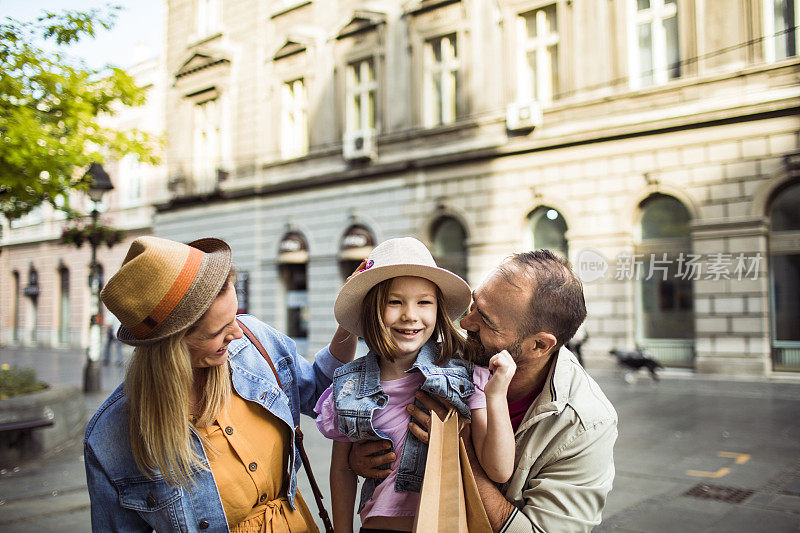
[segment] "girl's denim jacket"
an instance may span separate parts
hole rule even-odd
[[[131,452],[128,430],[128,404],[122,384],[100,407],[87,426],[84,443],[84,454],[91,505],[92,531],[229,532],[226,517],[212,471],[206,470],[197,471],[192,477],[193,484],[190,489],[169,486],[158,471],[148,478],[137,467]],[[313,365],[297,354],[294,341],[250,315],[239,316],[260,340],[274,363],[283,387],[278,387],[274,374],[263,357],[246,337],[231,342],[228,347],[233,388],[239,396],[260,405],[290,427],[292,431],[290,462],[287,497],[293,507],[297,484],[296,474],[301,462],[294,446],[294,432],[301,412],[314,417],[313,409],[320,395],[330,385],[335,369],[342,364],[325,349],[318,353]],[[191,430],[192,446],[205,465],[210,465],[197,433]]]
[[[390,439],[373,425],[373,416],[376,410],[381,409],[387,404],[388,398],[380,384],[380,372],[377,355],[371,351],[365,356],[336,369],[333,381],[333,396],[338,416],[338,430],[352,441]],[[443,367],[433,364],[439,353],[439,345],[431,340],[422,347],[413,366],[407,372],[420,371],[425,378],[420,390],[442,397],[452,404],[461,415],[470,418],[470,410],[465,400],[474,393],[473,374],[473,364],[454,357]],[[395,487],[398,492],[419,492],[421,489],[427,455],[427,444],[423,443],[408,430],[400,459]],[[362,489],[359,507],[359,513],[382,480],[366,479]],[[415,401],[416,405],[425,410],[419,402]]]

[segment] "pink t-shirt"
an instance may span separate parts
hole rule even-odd
[[[393,443],[397,458],[390,466],[392,473],[377,486],[372,496],[360,513],[362,523],[373,516],[414,516],[418,505],[419,492],[395,492],[395,480],[410,418],[406,406],[414,402],[414,395],[424,381],[424,377],[419,371],[395,380],[379,382],[388,397],[387,405],[382,409],[377,409],[373,416],[373,426],[389,437]],[[323,435],[330,439],[345,442],[350,440],[338,431],[337,413],[332,395],[331,386],[321,396],[314,410],[319,415],[316,419],[317,426]],[[475,393],[466,401],[471,410],[486,408],[485,386],[491,374],[487,368],[475,366],[473,374],[473,381],[476,387]]]

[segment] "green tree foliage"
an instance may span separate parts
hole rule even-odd
[[[110,66],[95,71],[65,54],[65,48],[83,38],[93,38],[97,30],[111,28],[119,7],[108,6],[105,10],[45,12],[35,21],[23,22],[8,18],[0,26],[0,175],[0,211],[9,221],[21,217],[45,201],[69,213],[69,191],[88,189],[89,179],[83,175],[91,162],[102,162],[107,157],[118,158],[130,153],[138,154],[142,160],[154,164],[157,159],[151,155],[157,139],[139,130],[120,132],[104,127],[103,118],[123,106],[137,106],[144,103],[145,93],[124,70]],[[52,51],[42,48],[44,43],[52,43]]]

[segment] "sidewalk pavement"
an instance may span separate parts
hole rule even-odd
[[[595,531],[647,532],[800,532],[800,411],[800,379],[783,382],[764,380],[747,381],[705,377],[678,371],[666,371],[658,384],[642,374],[630,385],[614,370],[598,370],[591,372],[619,412],[619,438],[615,447],[616,479],[604,512],[604,521]],[[90,531],[88,496],[86,492],[81,443],[79,439],[43,458],[0,470],[0,532],[38,532],[49,529],[73,532]],[[43,381],[81,385],[84,352],[0,349],[0,362],[36,366]],[[330,511],[330,491],[327,485],[330,443],[318,434],[311,419],[302,417],[307,449]],[[103,393],[86,396],[87,410],[90,414],[123,379],[123,368],[103,367]],[[308,499],[312,496],[304,473],[300,475],[299,488]]]

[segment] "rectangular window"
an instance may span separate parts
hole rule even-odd
[[[220,27],[220,0],[198,0],[197,19],[197,31],[199,37],[205,37],[216,33]]]
[[[458,82],[459,62],[456,35],[449,35],[428,41],[425,46],[424,67],[424,111],[424,124],[428,127],[447,124],[454,122],[457,116],[457,102],[459,91]]]
[[[764,48],[766,61],[772,62],[797,55],[798,28],[796,26],[798,18],[798,0],[764,0]]]
[[[39,224],[43,222],[43,210],[42,205],[39,205],[26,214],[18,218],[14,219],[10,222],[10,228],[13,229],[27,226],[31,226]],[[88,195],[84,195],[84,201],[89,202]],[[104,205],[101,201],[99,205]],[[104,209],[100,210],[104,212]]]
[[[677,0],[629,0],[629,50],[630,82],[633,88],[654,84],[666,83],[668,80],[678,78],[681,74]]]
[[[520,75],[518,90],[518,97],[520,101],[536,100],[541,103],[548,103],[557,98],[559,85],[558,56],[559,35],[558,30],[556,4],[523,14],[518,19],[518,28],[520,47],[519,66],[518,71]]]
[[[284,83],[282,87],[281,152],[284,158],[300,157],[308,152],[308,127],[306,90],[304,80],[300,78]]]
[[[132,154],[128,154],[119,161],[119,172],[118,187],[120,190],[120,203],[122,207],[130,207],[140,205],[141,201],[141,193],[143,166],[136,155]]]
[[[346,131],[373,130],[375,126],[377,83],[375,77],[374,64],[372,59],[367,59],[349,65],[347,69],[346,90],[347,95],[346,108]]]
[[[193,173],[195,192],[208,192],[214,190],[216,186],[216,175],[220,160],[220,145],[221,141],[220,134],[220,120],[219,103],[217,99],[212,99],[194,106],[194,169]]]

